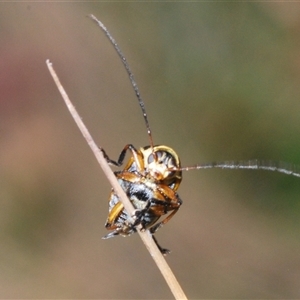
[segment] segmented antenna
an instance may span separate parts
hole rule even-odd
[[[240,161],[234,161],[214,162],[194,165],[194,166],[185,167],[176,169],[177,170],[186,171],[196,169],[209,169],[213,168],[232,169],[244,169],[261,170],[274,171],[298,177],[300,177],[300,167],[294,164],[278,161],[263,160],[253,159],[254,160]]]
[[[153,142],[152,135],[151,131],[146,112],[145,106],[140,94],[138,87],[136,83],[132,72],[131,71],[126,59],[118,45],[115,40],[101,21],[98,20],[95,16],[91,14],[89,17],[97,23],[99,27],[103,30],[110,41],[114,47],[119,56],[120,57],[129,77],[130,81],[132,85],[136,95],[143,114],[144,119],[150,141],[150,145],[153,150],[154,143],[153,145]],[[154,157],[156,157],[155,153],[153,153]]]

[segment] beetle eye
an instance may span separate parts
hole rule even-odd
[[[160,162],[161,159],[163,155],[161,151],[156,151],[155,153],[156,157],[156,161]],[[152,164],[150,163],[154,162],[154,157],[152,153],[150,156],[149,154],[148,160],[148,164]]]
[[[158,160],[162,158],[163,154],[161,151],[157,151],[156,154]]]
[[[148,164],[151,164],[154,160],[153,154],[151,154],[150,156],[149,154],[148,160]]]

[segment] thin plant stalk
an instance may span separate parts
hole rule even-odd
[[[53,68],[52,64],[48,59],[46,63],[50,73],[75,122],[83,135],[94,154],[104,173],[114,190],[117,194],[120,200],[123,204],[125,208],[129,215],[132,215],[134,211],[132,204],[119,184],[116,177],[108,164],[101,151],[94,141],[91,135],[76,110],[74,106],[70,100],[57,75]],[[137,231],[149,252],[162,274],[175,298],[176,299],[187,299],[182,289],[168,264],[153,240],[151,235],[148,230],[144,231],[138,230]]]

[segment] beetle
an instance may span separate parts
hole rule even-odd
[[[109,164],[119,167],[123,165],[126,153],[130,151],[130,157],[124,169],[121,171],[114,172],[120,185],[127,195],[135,209],[133,217],[128,214],[118,196],[112,188],[109,200],[109,211],[105,226],[110,232],[102,238],[107,239],[120,235],[126,237],[137,231],[138,225],[141,225],[142,230],[149,230],[155,242],[162,254],[167,255],[171,251],[164,248],[159,245],[154,235],[154,233],[171,219],[177,212],[182,204],[182,201],[177,192],[182,179],[182,171],[197,169],[222,168],[223,169],[247,169],[275,171],[295,176],[300,177],[299,167],[293,164],[282,162],[255,159],[251,160],[239,161],[212,162],[185,167],[181,167],[180,159],[176,152],[170,147],[163,145],[154,145],[146,111],[145,106],[134,78],[126,59],[115,40],[104,25],[95,16],[90,15],[91,19],[95,21],[104,32],[114,47],[120,58],[126,70],[134,90],[143,115],[149,139],[150,145],[141,148],[137,150],[132,144],[127,144],[121,152],[117,161],[110,159],[104,149],[100,148],[105,158]]]
[[[124,208],[116,193],[112,190],[109,200],[109,214],[105,226],[109,230],[115,230],[105,236],[104,239],[113,237],[117,235],[127,236],[136,231],[137,225],[142,225],[143,230],[150,228],[150,231],[155,242],[162,253],[167,255],[170,251],[161,247],[158,243],[153,234],[173,217],[178,210],[182,202],[179,196],[176,192],[180,184],[182,177],[182,173],[180,169],[180,161],[178,156],[174,150],[169,147],[162,145],[141,147],[138,151],[130,144],[125,146],[120,155],[118,162],[111,160],[102,148],[102,151],[107,161],[111,164],[118,166],[122,165],[125,154],[127,150],[131,151],[131,156],[123,171],[115,172],[117,178],[119,183],[126,193],[135,208],[134,216],[135,222],[130,222],[130,217]],[[156,223],[162,216],[170,213],[170,214],[160,222]]]

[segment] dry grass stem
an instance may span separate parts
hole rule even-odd
[[[73,118],[94,154],[104,173],[114,190],[117,194],[122,202],[127,212],[132,215],[134,211],[134,208],[126,195],[124,191],[119,184],[113,172],[108,164],[99,148],[94,141],[88,130],[70,100],[66,92],[61,84],[57,75],[53,68],[52,64],[48,59],[46,63],[49,70],[53,79],[67,106]],[[170,268],[166,261],[154,242],[149,231],[141,232],[143,231],[137,230],[140,236],[154,260],[166,281],[173,294],[176,299],[187,299],[182,289]]]

